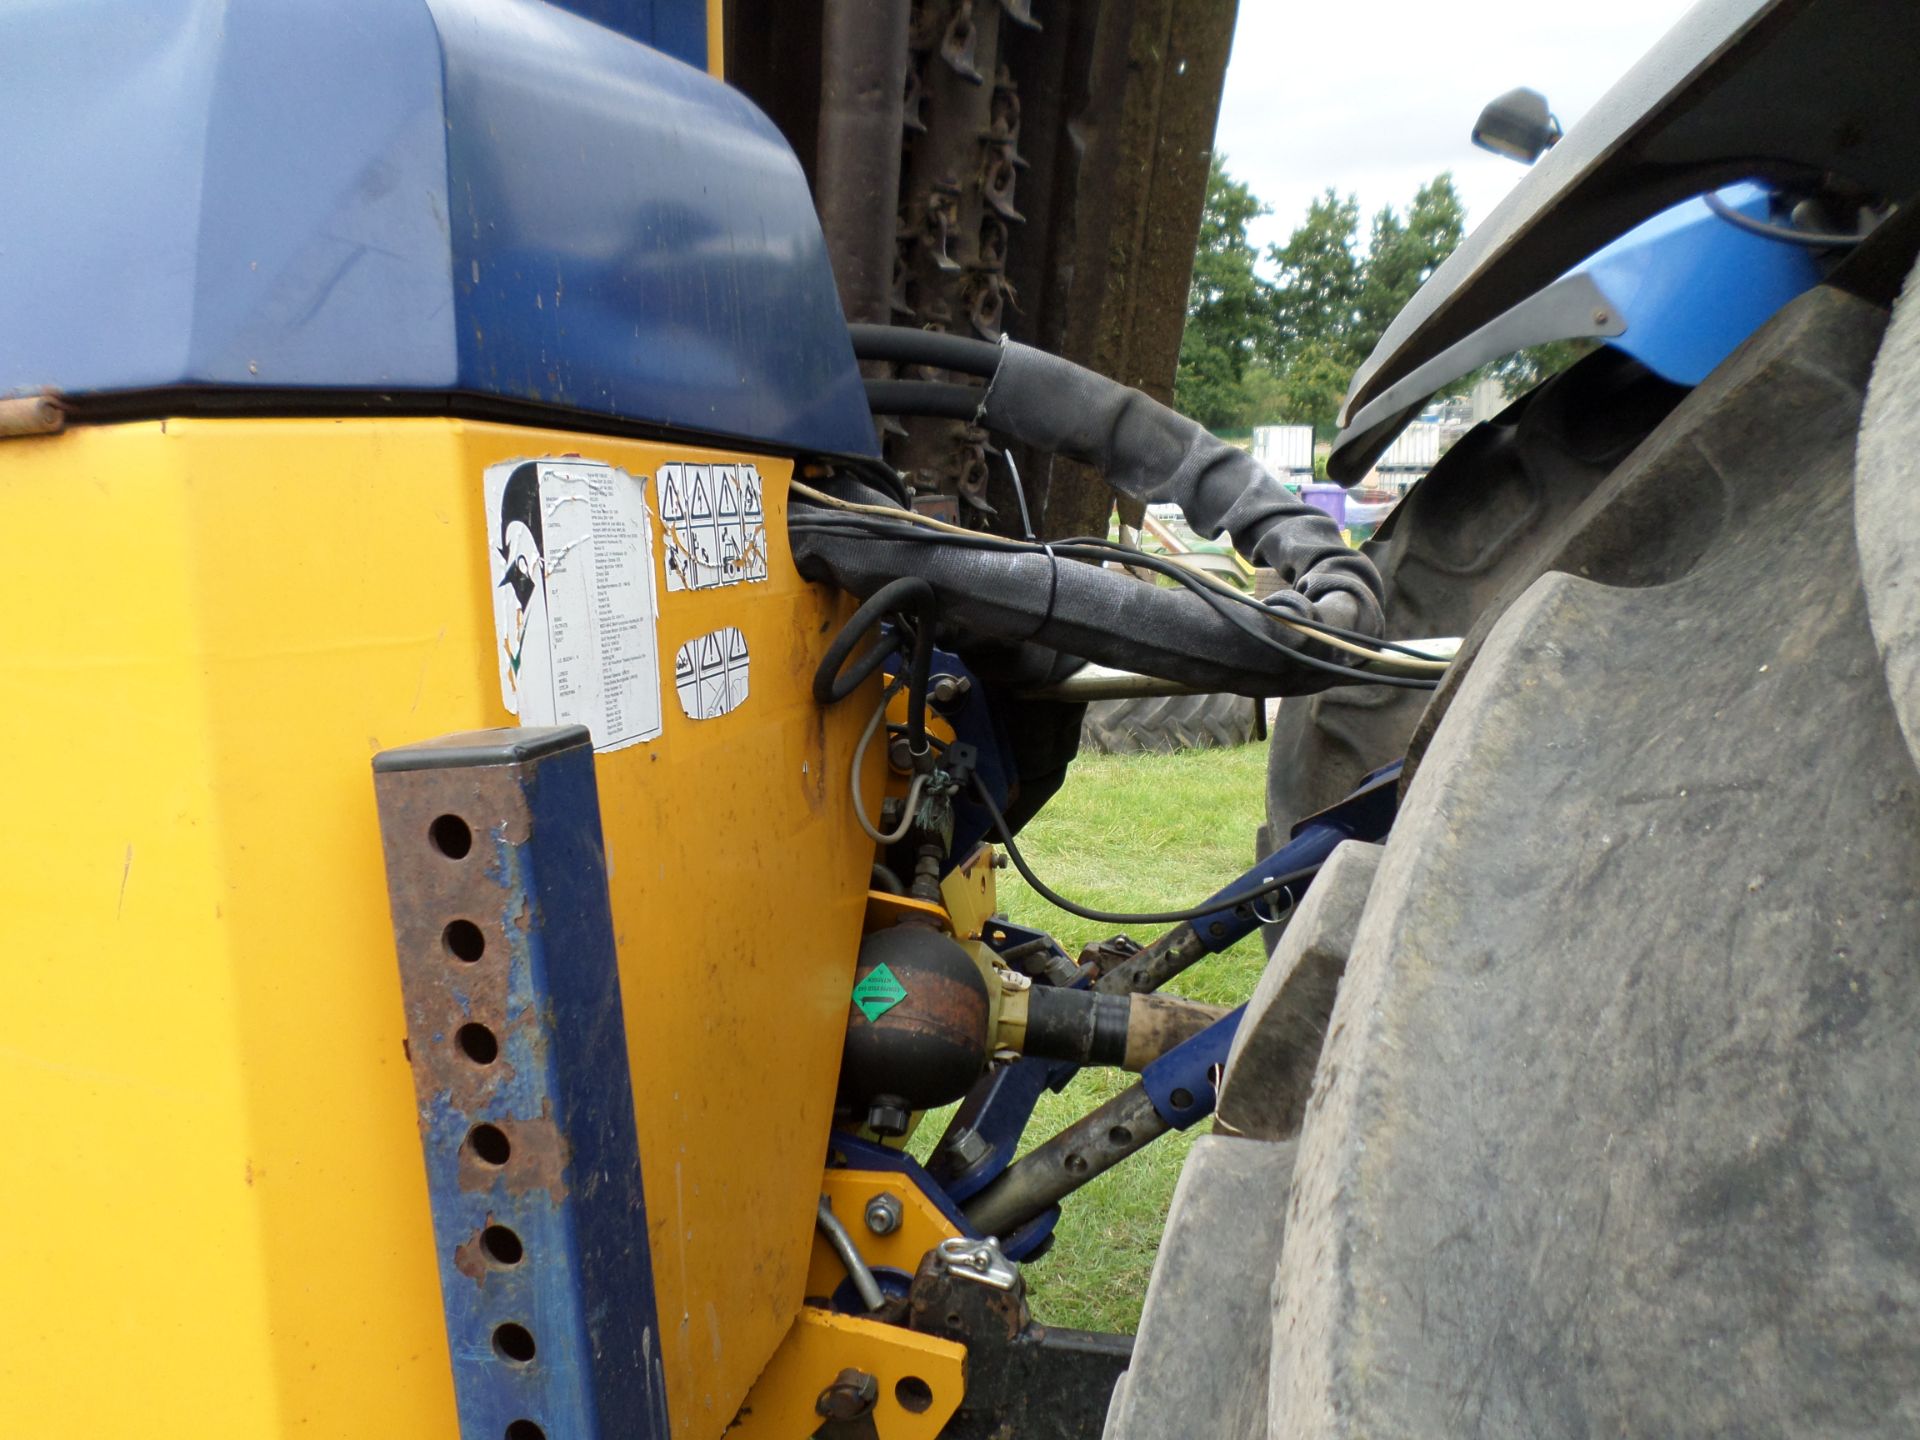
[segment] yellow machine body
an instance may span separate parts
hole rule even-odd
[[[847,765],[868,705],[817,708],[808,683],[845,604],[797,577],[785,543],[785,461],[555,431],[422,419],[173,419],[0,442],[0,506],[8,537],[6,940],[0,1066],[10,1117],[0,1168],[14,1250],[0,1277],[0,1418],[11,1431],[79,1436],[455,1434],[455,1409],[369,763],[375,751],[448,732],[512,723],[500,697],[481,473],[507,459],[575,454],[648,476],[669,460],[754,460],[765,480],[770,575],[764,584],[658,594],[664,732],[596,758],[672,1426],[682,1440],[719,1437],[803,1310],[828,1128],[872,851],[851,817]],[[679,643],[737,625],[752,651],[751,697],[736,710],[695,722],[676,703],[670,666]]]

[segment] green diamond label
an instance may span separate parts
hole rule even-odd
[[[871,1024],[879,1018],[906,998],[907,992],[887,965],[883,963],[874,968],[853,987],[852,1000]]]

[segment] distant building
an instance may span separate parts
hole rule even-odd
[[[1312,425],[1270,425],[1255,427],[1252,433],[1251,454],[1268,470],[1283,479],[1296,483],[1312,479],[1314,468],[1314,434]]]

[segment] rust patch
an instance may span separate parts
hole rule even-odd
[[[567,1197],[566,1171],[570,1160],[570,1148],[551,1116],[551,1101],[543,1101],[539,1118],[516,1122],[512,1135],[515,1152],[506,1169],[506,1188],[509,1195],[517,1197],[543,1190],[557,1206]]]
[[[490,1267],[485,1258],[481,1243],[482,1230],[476,1230],[469,1239],[456,1247],[454,1251],[454,1261],[457,1271],[483,1286]],[[491,1215],[487,1223],[491,1224]]]
[[[850,1000],[847,1021],[850,1031],[862,1025],[914,1039],[930,1039],[970,1050],[984,1048],[990,1002],[979,982],[968,983],[943,974],[895,966],[896,973],[906,973],[907,996],[871,1023]]]
[[[484,1121],[505,1134],[511,1151],[504,1166],[484,1161],[470,1143],[462,1143],[458,1158],[458,1183],[463,1192],[487,1191],[500,1183],[508,1195],[517,1198],[543,1190],[556,1205],[565,1201],[568,1191],[565,1172],[570,1161],[570,1150],[551,1114],[551,1100],[543,1100],[539,1117]]]

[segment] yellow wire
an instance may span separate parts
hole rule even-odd
[[[1372,662],[1402,669],[1440,673],[1446,671],[1449,662],[1415,657],[1368,647],[1310,628],[1263,606],[1252,606],[1281,625],[1309,639]],[[833,508],[974,538],[980,533],[909,510],[845,501],[795,480],[790,482],[790,489],[806,499]],[[1245,603],[1245,595],[1202,571],[1189,571],[1194,578],[1237,603]],[[1044,547],[1000,537],[1006,545],[1041,554]]]

